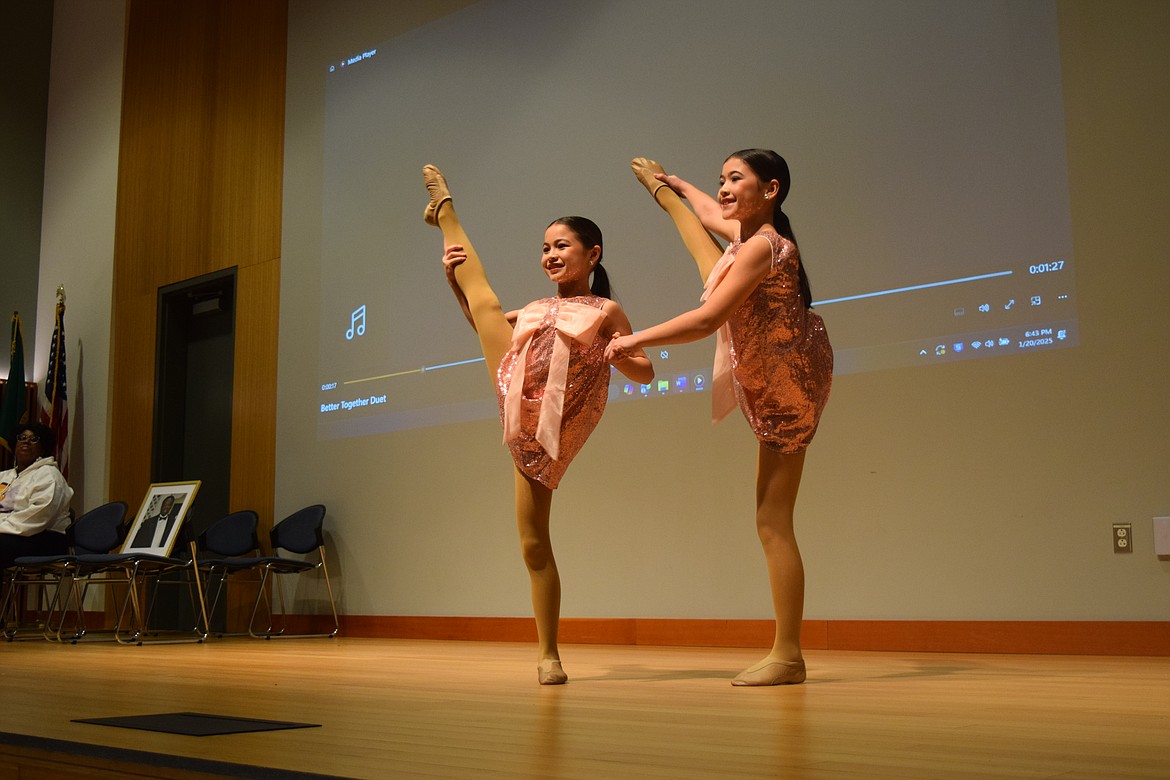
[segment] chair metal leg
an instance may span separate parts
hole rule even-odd
[[[30,572],[13,571],[9,575],[0,607],[0,617],[4,638],[8,641],[16,641],[20,639],[53,639],[52,620],[62,591],[71,585],[72,579],[69,572]],[[33,624],[25,624],[30,588],[36,588],[35,613],[40,616],[36,624],[35,635],[21,636],[22,630],[32,628]]]
[[[270,566],[265,568],[249,625],[249,632],[252,637],[268,639],[289,638],[332,638],[339,632],[339,624],[334,597],[326,565],[324,548],[318,550],[320,558],[315,568],[319,568],[324,578],[334,624],[332,631],[321,633],[287,634],[287,608],[285,601],[284,592],[279,580],[281,574],[302,575],[308,571],[292,572],[278,572]],[[275,615],[272,609],[272,604],[265,593],[264,584],[269,578],[268,574],[272,574],[272,587],[276,592],[275,598],[279,600],[279,607],[283,622],[279,631],[275,630]],[[268,629],[262,634],[254,631],[255,620],[262,599],[268,610]]]
[[[63,614],[67,608],[71,599],[76,605],[75,611],[78,621],[72,636],[64,637],[64,613],[55,633],[57,641],[68,641],[72,644],[95,641],[115,641],[114,629],[91,630],[86,624],[84,616],[84,605],[90,591],[91,584],[100,584],[112,587],[118,584],[124,584],[124,580],[110,577],[117,572],[102,572],[103,578],[95,581],[90,577],[75,577],[62,609]],[[121,609],[116,617],[116,623],[122,621]]]
[[[162,638],[151,637],[148,628],[148,624],[153,600],[146,611],[142,612],[136,593],[134,598],[136,630],[127,642],[138,645],[153,644],[201,643],[208,637],[208,624],[206,606],[197,565],[186,567],[177,567],[169,571],[189,572],[192,580],[187,583],[192,605],[195,609],[196,625],[191,631],[191,637],[175,636],[174,632]],[[165,571],[151,573],[150,577],[156,578]],[[138,580],[136,566],[133,580]],[[136,592],[136,587],[130,589]]]

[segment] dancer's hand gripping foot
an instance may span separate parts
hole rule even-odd
[[[629,162],[629,166],[634,174],[651,195],[655,195],[653,199],[658,200],[658,191],[664,186],[682,196],[677,187],[677,180],[673,185],[670,179],[675,178],[664,170],[662,166],[647,157],[636,157]]]

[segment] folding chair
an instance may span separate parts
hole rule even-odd
[[[74,566],[74,580],[87,586],[100,585],[123,585],[127,587],[126,594],[117,610],[112,633],[114,639],[121,644],[202,642],[208,635],[206,610],[195,553],[195,543],[184,524],[180,529],[180,553],[176,555],[162,555],[139,551],[77,556]],[[189,576],[185,581],[197,625],[187,630],[151,631],[149,625],[154,599],[143,609],[139,593],[157,585],[160,577],[171,572]]]
[[[205,529],[196,539],[196,551],[199,569],[203,577],[205,602],[209,603],[208,616],[210,621],[216,622],[218,605],[226,584],[231,574],[255,568],[250,564],[242,566],[236,565],[233,561],[251,553],[257,552],[260,546],[257,534],[258,514],[250,510],[241,510],[224,516]],[[244,634],[249,632],[230,632],[225,631],[215,631],[217,637]]]
[[[228,558],[223,563],[237,571],[255,569],[261,572],[257,595],[249,621],[248,632],[252,637],[265,639],[286,638],[333,637],[338,633],[339,627],[335,603],[327,570],[323,526],[326,509],[324,505],[317,504],[300,509],[279,522],[271,529],[270,536],[273,555],[254,558]],[[277,580],[278,575],[299,575],[319,569],[324,580],[333,619],[333,629],[325,633],[287,634],[287,612],[283,590]],[[278,600],[283,623],[279,630],[275,630],[272,603],[267,590],[270,582]],[[262,602],[267,613],[268,626],[262,633],[256,630],[256,621]],[[280,550],[299,555],[313,555],[315,559],[302,559],[279,555]]]
[[[78,555],[108,552],[121,544],[125,530],[124,522],[128,504],[116,501],[105,504],[83,514],[70,525],[66,533],[70,552],[64,555],[48,556],[26,556],[18,558],[5,574],[9,579],[0,613],[5,623],[4,634],[8,641],[16,640],[21,629],[29,627],[21,623],[27,600],[27,590],[35,585],[38,589],[37,613],[43,616],[38,632],[43,638],[60,641],[70,605],[74,606],[75,619],[74,636],[84,633],[84,596],[77,590],[73,575]],[[53,618],[59,613],[59,621],[54,629]],[[45,599],[50,587],[53,597]]]

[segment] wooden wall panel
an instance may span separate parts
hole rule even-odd
[[[209,250],[210,256],[223,259],[225,266],[267,262],[280,257],[284,111],[284,80],[286,56],[287,19],[284,2],[223,2],[216,39],[220,53],[216,67],[215,122],[212,128],[213,158],[212,229]]]
[[[111,370],[110,496],[137,505],[151,479],[157,294],[160,287],[238,265],[236,369],[233,391],[233,424],[231,508],[254,508],[270,524],[274,480],[276,351],[280,253],[284,86],[287,0],[183,0],[129,0],[128,11],[115,244]]]
[[[236,347],[234,369],[232,449],[233,463],[230,492],[233,509],[253,509],[260,514],[262,540],[266,540],[273,517],[274,505],[276,419],[275,414],[277,342],[277,324],[279,311],[279,260],[240,267],[237,278]]]

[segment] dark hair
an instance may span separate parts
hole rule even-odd
[[[18,425],[14,431],[17,436],[22,433],[27,431],[38,437],[39,441],[41,456],[48,456],[54,453],[56,441],[56,436],[50,427],[38,422],[31,422]]]
[[[742,159],[765,183],[774,179],[779,182],[779,190],[774,202],[772,223],[777,233],[796,245],[797,243],[789,218],[782,210],[782,205],[790,190],[791,178],[788,165],[782,156],[769,149],[751,148],[732,153],[726,159]],[[813,300],[810,285],[802,261],[798,261],[798,268],[800,292],[805,307],[810,309]]]
[[[603,246],[603,237],[600,228],[590,219],[580,216],[566,216],[557,219],[550,223],[549,228],[553,225],[562,225],[569,228],[588,249],[596,246],[601,250],[596,264],[593,269],[593,279],[591,285],[591,292],[598,297],[612,298],[611,285],[606,271],[601,263],[604,251]]]

